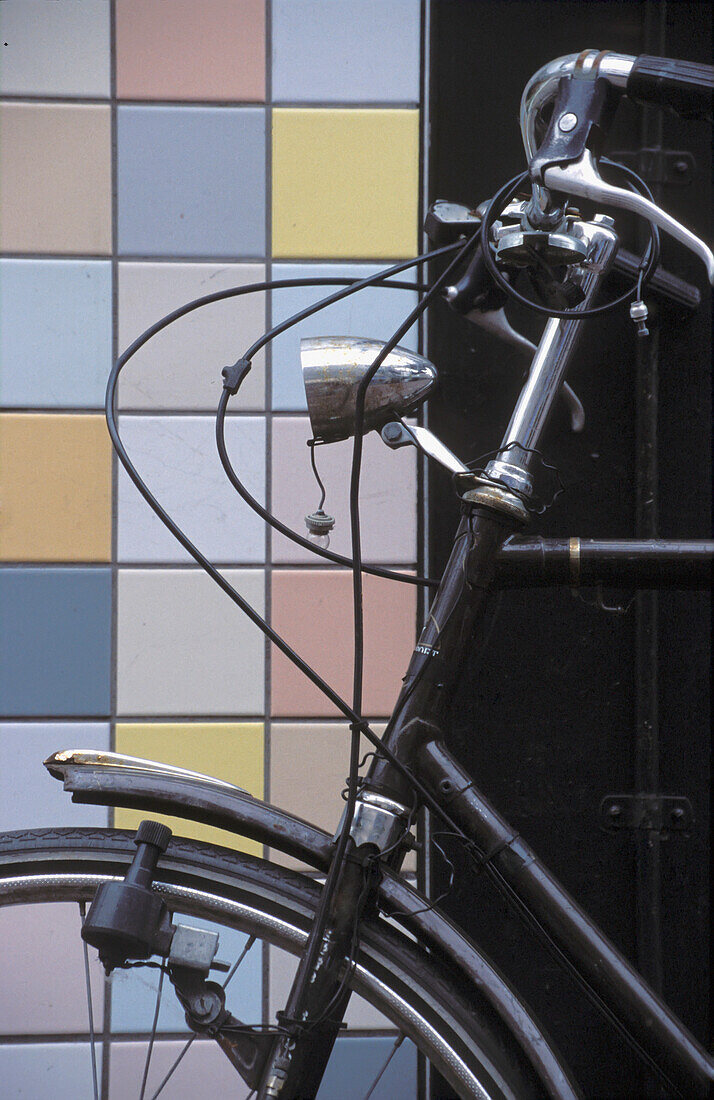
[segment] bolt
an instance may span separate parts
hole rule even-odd
[[[672,167],[674,172],[680,175],[684,175],[688,172],[689,166],[687,161],[683,159],[679,159],[673,163]]]
[[[616,804],[614,804],[609,807],[608,812],[610,818],[614,820],[620,817],[622,813],[622,807]]]
[[[565,133],[569,133],[575,128],[578,122],[577,116],[571,112],[566,112],[560,119],[558,125],[560,130]]]
[[[670,819],[673,824],[683,824],[685,816],[684,810],[680,807],[675,807],[670,813]]]
[[[386,425],[383,430],[382,434],[384,439],[390,441],[397,441],[400,437],[402,433],[402,428],[400,424],[392,422]]]

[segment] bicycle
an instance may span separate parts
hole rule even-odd
[[[621,94],[670,106],[700,116],[710,110],[714,69],[674,61],[587,51],[554,61],[535,74],[524,93],[520,118],[530,171],[513,179],[479,210],[436,202],[427,218],[429,235],[448,264],[392,339],[383,345],[341,340],[306,341],[302,357],[315,439],[354,437],[351,560],[289,532],[328,559],[353,566],[356,612],[355,683],[352,704],[346,703],[268,627],[168,518],[134,470],[118,434],[113,401],[119,372],[139,347],[178,316],[235,292],[223,291],[188,304],[153,326],[120,358],[109,381],[106,418],[118,455],[149,504],[208,574],[328,696],[352,725],[351,765],[345,813],[334,838],[229,784],[190,771],[116,754],[68,749],[53,754],[45,764],[77,801],[159,812],[220,826],[298,859],[326,879],[321,889],[314,878],[235,851],[175,838],[158,822],[144,822],[135,836],[118,830],[48,830],[0,837],[0,900],[6,905],[64,901],[78,906],[75,947],[83,946],[95,1096],[99,1095],[99,1056],[88,948],[96,948],[107,971],[120,976],[153,967],[172,985],[193,1035],[215,1039],[253,1096],[290,1098],[316,1096],[352,991],[364,996],[400,1030],[392,1055],[405,1035],[414,1042],[443,1081],[438,1095],[468,1097],[579,1097],[581,1089],[525,1003],[466,937],[399,874],[418,811],[426,807],[440,827],[460,838],[468,858],[548,943],[614,1025],[624,1031],[672,1096],[706,1096],[714,1083],[714,1061],[620,955],[487,801],[444,745],[450,687],[493,584],[554,574],[571,587],[613,575],[633,583],[710,584],[712,542],[672,545],[527,539],[516,535],[538,509],[533,486],[540,436],[572,362],[583,320],[637,295],[630,313],[640,328],[647,324],[641,295],[648,282],[672,293],[673,280],[658,270],[658,226],[701,256],[714,283],[714,254],[663,212],[629,172],[630,190],[604,183],[598,171],[604,140]],[[441,582],[399,574],[400,581],[437,588],[390,724],[380,739],[361,718],[361,573],[387,571],[362,565],[359,538],[358,488],[362,434],[376,427],[389,447],[413,445],[451,470],[464,512]],[[517,269],[529,271],[547,324],[501,446],[480,469],[467,468],[430,433],[405,419],[427,395],[433,380],[431,364],[398,348],[402,335],[437,295],[512,339],[502,308],[508,297],[524,298],[514,285]],[[272,1025],[243,1022],[225,991],[259,940],[277,946],[300,959],[286,1008]],[[640,213],[653,227],[643,260],[625,260],[637,282],[629,294],[605,306],[592,304],[619,249],[613,219],[598,213],[586,221],[572,205],[574,199]],[[236,364],[226,368],[217,417],[217,445],[227,475],[238,492],[275,527],[287,531],[244,489],[222,441],[225,412],[263,343],[306,311],[256,342]],[[393,285],[404,264],[331,294],[328,302],[375,281]],[[224,964],[216,926],[225,938],[242,933],[234,961]],[[367,773],[359,779],[361,737],[373,750]],[[141,1091],[143,1098],[158,1018],[157,999]],[[541,138],[537,120],[552,105],[552,116]],[[183,915],[211,923],[208,929],[182,923]],[[101,1030],[102,1053],[109,1057],[112,1037]],[[317,536],[326,528],[319,511],[311,517]],[[573,395],[565,390],[574,417],[578,411]]]

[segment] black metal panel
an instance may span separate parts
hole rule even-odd
[[[486,655],[473,655],[461,685],[451,744],[483,789],[628,956],[637,960],[637,845],[633,830],[603,830],[597,813],[603,796],[635,791],[638,692],[647,692],[647,679],[657,683],[660,793],[689,798],[696,821],[690,834],[673,836],[659,845],[663,995],[702,1041],[707,1041],[709,975],[709,595],[670,591],[659,596],[655,642],[659,658],[655,677],[636,674],[635,614],[608,617],[562,590],[500,595]],[[431,127],[430,200],[439,197],[476,205],[523,167],[517,112],[521,90],[531,74],[550,58],[595,46],[631,54],[655,52],[644,38],[662,25],[667,56],[709,61],[711,13],[707,4],[548,0],[532,3],[515,0],[434,0],[431,9]],[[591,321],[570,381],[586,405],[586,429],[581,435],[571,435],[563,408],[554,416],[545,443],[546,458],[558,466],[568,490],[534,526],[533,533],[621,539],[635,534],[637,469],[643,460],[636,444],[636,337],[627,313]],[[701,287],[704,305],[694,319],[665,306],[659,312],[659,402],[657,441],[658,533],[668,537],[709,538],[711,489],[710,301],[701,262],[664,238],[663,261],[670,270]],[[446,904],[510,975],[518,975],[523,993],[548,1022],[590,1097],[659,1095],[622,1042],[488,891],[485,882],[470,880],[453,891]],[[441,306],[432,311],[429,355],[440,371],[440,390],[430,403],[430,426],[467,462],[497,446],[519,389],[525,361]],[[664,148],[691,150],[697,165],[690,185],[663,184],[661,200],[666,209],[711,241],[711,124],[663,118]],[[447,476],[430,474],[431,574],[444,565],[457,519],[457,503]],[[635,151],[643,141],[641,108],[625,102],[611,135],[610,148]],[[448,870],[435,852],[435,893],[447,888]],[[533,338],[538,323],[514,310],[511,320]],[[634,251],[639,243],[633,227],[625,245]],[[630,593],[612,593],[612,602],[626,602]],[[463,865],[452,845],[447,852],[459,868]]]

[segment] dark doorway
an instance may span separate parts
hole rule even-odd
[[[461,682],[449,743],[484,791],[618,945],[661,988],[666,1000],[702,1042],[708,1043],[709,942],[710,596],[691,592],[642,594],[625,616],[602,612],[563,590],[540,590],[494,597],[487,649],[473,654]],[[544,442],[545,457],[559,469],[567,491],[531,526],[534,533],[588,537],[711,537],[710,303],[701,262],[664,237],[662,263],[703,290],[703,307],[694,317],[667,306],[657,310],[646,351],[638,342],[626,309],[590,323],[570,382],[585,404],[586,430],[571,434],[564,408],[557,411]],[[431,6],[431,47],[429,199],[446,198],[477,205],[524,167],[517,119],[520,94],[529,76],[551,58],[593,47],[711,62],[711,6],[707,3],[586,0],[434,0]],[[444,905],[515,982],[551,1032],[589,1098],[662,1096],[653,1077],[482,880],[470,877],[451,891]],[[430,404],[429,425],[467,462],[497,446],[521,384],[525,362],[515,353],[440,306],[430,321],[429,354],[440,371],[440,390]],[[711,125],[663,116],[623,103],[608,148],[631,153],[644,146],[692,152],[695,166],[690,183],[649,181],[663,207],[711,242]],[[655,786],[660,793],[688,797],[696,816],[692,833],[663,839],[641,830],[603,831],[597,812],[603,796]],[[448,477],[435,471],[428,482],[431,575],[444,566],[459,511]],[[433,894],[447,889],[448,866],[434,851]],[[512,311],[512,322],[533,339],[541,327],[532,317]],[[646,239],[636,225],[627,223],[624,244],[635,251]],[[628,603],[632,592],[607,592],[604,603]],[[444,842],[446,854],[461,869],[458,849]]]

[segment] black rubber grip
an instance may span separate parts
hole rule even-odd
[[[637,58],[627,81],[627,95],[634,99],[671,109],[683,118],[711,118],[714,89],[714,67],[697,63],[642,55]]]

